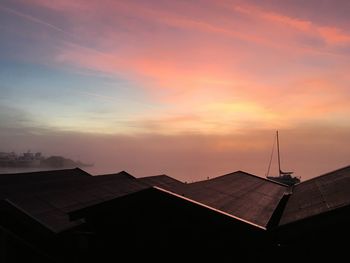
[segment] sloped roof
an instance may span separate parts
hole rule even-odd
[[[138,180],[148,184],[158,190],[164,192],[191,203],[199,205],[217,213],[226,215],[230,217],[254,226],[265,229],[284,194],[288,192],[288,187],[278,183],[240,171],[207,180],[189,184],[182,183],[170,177],[164,175],[140,178]],[[77,215],[81,215],[88,211],[97,207],[104,207],[102,203],[73,212],[72,214]],[[110,203],[109,200],[104,203]]]
[[[288,201],[284,210],[279,224],[282,225],[310,217],[342,207],[350,204],[350,166],[349,166],[333,171],[312,179],[303,182],[293,187],[293,192]]]
[[[134,177],[124,172],[108,175],[96,176],[92,176],[79,169],[67,169],[67,170],[32,173],[14,174],[12,179],[9,176],[0,183],[0,199],[7,199],[50,228],[53,232],[59,232],[77,224],[77,222],[70,222],[67,213],[74,210],[78,209],[107,200],[119,197],[149,187],[149,186],[137,181]]]
[[[84,171],[79,168],[75,168],[73,169],[52,170],[46,171],[29,172],[23,173],[16,173],[10,174],[8,173],[0,175],[0,187],[7,185],[14,184],[18,185],[23,184],[28,184],[41,182],[46,181],[53,181],[57,180],[61,181],[64,178],[80,177],[81,176],[85,177],[86,176],[91,176],[90,174]]]
[[[186,184],[180,181],[166,175],[156,175],[158,176],[153,176],[138,178],[138,180],[151,186],[155,186],[160,187],[166,190],[178,192],[182,190],[179,189],[182,189]]]
[[[122,179],[135,179],[135,177],[125,171],[121,171],[121,172],[109,174],[103,174],[94,176],[97,178],[97,177],[99,178],[103,178],[107,180]]]
[[[269,180],[240,171],[238,171],[212,179],[189,184],[182,188],[182,192],[176,192],[178,194],[216,209],[257,225],[262,227],[266,227],[273,213],[287,190],[287,187]]]
[[[0,199],[7,199],[37,220],[47,226],[53,231],[58,232],[74,226],[80,222],[70,222],[67,213],[130,194],[153,186],[164,189],[188,200],[197,202],[206,206],[228,214],[247,222],[266,228],[274,212],[285,194],[289,193],[290,188],[278,183],[240,171],[203,181],[187,184],[165,175],[137,178],[123,171],[115,174],[92,176],[80,169],[66,169],[68,170],[49,171],[29,173],[0,175]],[[283,225],[342,207],[350,205],[350,165],[341,169],[331,172],[296,185],[285,206],[281,217],[278,225]]]

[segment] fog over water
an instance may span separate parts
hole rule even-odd
[[[168,136],[164,135],[104,135],[64,132],[47,132],[22,134],[22,136],[14,137],[10,134],[2,134],[2,151],[13,151],[20,153],[29,150],[33,152],[40,151],[47,157],[51,155],[60,155],[73,160],[79,160],[85,163],[94,163],[93,167],[82,167],[86,171],[94,175],[118,172],[124,170],[137,177],[165,174],[183,181],[191,182],[219,176],[237,170],[241,170],[264,177],[266,172],[274,138],[275,131],[251,130],[231,135],[215,135],[185,134]],[[283,170],[294,171],[296,176],[300,176],[305,180],[350,164],[349,152],[350,132],[346,129],[311,130],[305,129],[295,130],[285,130],[280,132],[282,166]],[[274,158],[270,175],[277,175],[277,160]],[[14,170],[1,169],[0,172],[21,172],[21,169]]]

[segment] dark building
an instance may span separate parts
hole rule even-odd
[[[18,262],[32,260],[38,262],[109,262],[111,258],[126,259],[130,262],[143,260],[162,261],[189,261],[212,260],[218,262],[235,262],[240,255],[247,260],[298,260],[301,256],[311,259],[339,256],[346,253],[347,242],[341,241],[349,237],[350,201],[350,166],[301,183],[291,187],[240,171],[208,180],[192,183],[183,183],[165,175],[137,178],[125,172],[107,175],[93,176],[78,168],[64,170],[0,175],[0,206],[1,262]]]

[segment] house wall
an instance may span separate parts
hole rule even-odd
[[[206,260],[210,258],[217,260],[233,260],[245,250],[249,249],[263,251],[269,244],[266,239],[266,231],[241,221],[179,198],[175,198],[170,195],[159,192],[154,189],[150,189],[114,201],[101,207],[88,210],[85,218],[96,238],[89,251],[93,251],[90,256],[100,260],[102,255],[106,258],[115,254],[126,256],[131,260],[161,259],[162,255],[167,254],[173,259],[181,260],[186,259]],[[251,253],[244,256],[258,256]],[[135,253],[129,254],[130,247]]]

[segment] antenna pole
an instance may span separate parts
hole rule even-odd
[[[276,132],[277,143],[278,157],[278,163],[279,171],[279,175],[281,175],[281,170],[280,157],[279,142],[279,135],[277,130]]]

